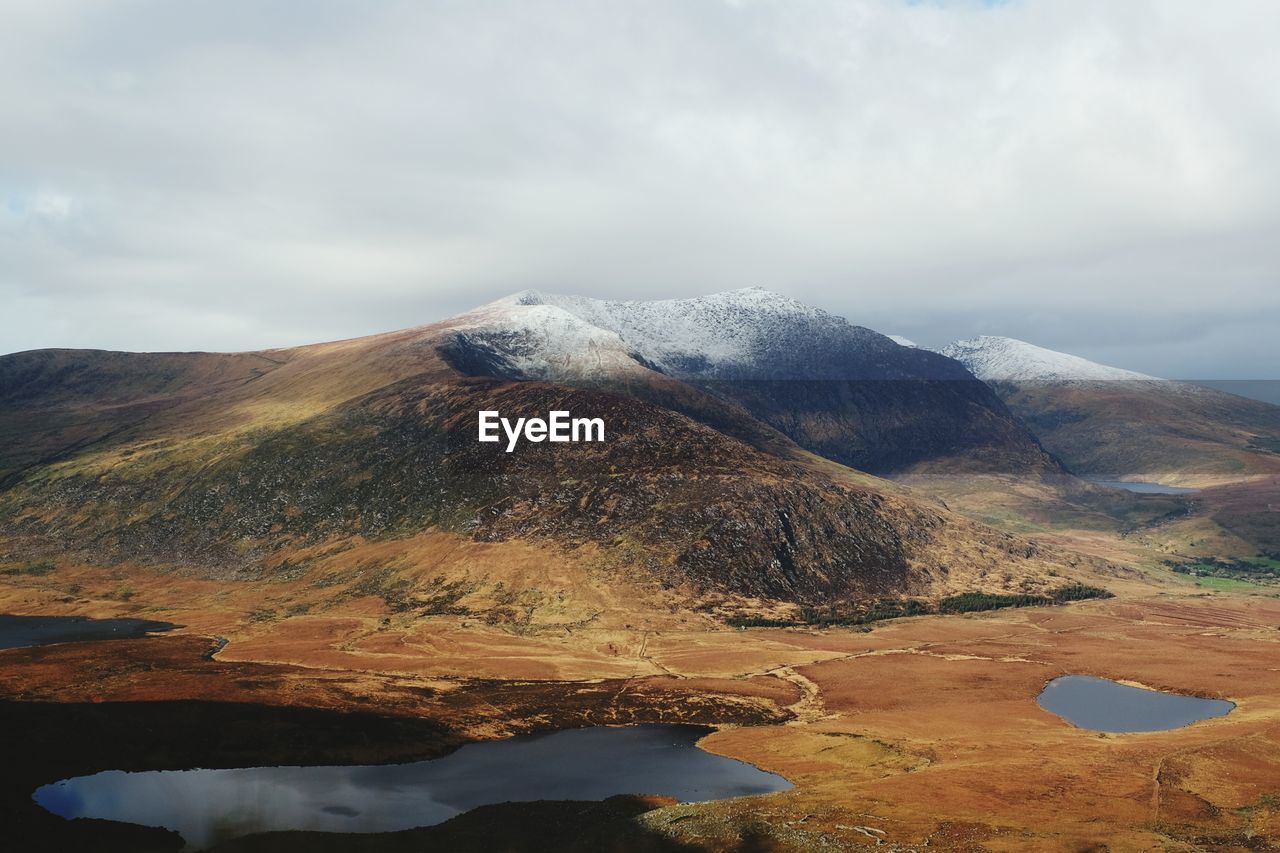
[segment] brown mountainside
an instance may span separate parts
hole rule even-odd
[[[0,530],[9,557],[76,552],[87,562],[149,562],[224,577],[269,578],[298,553],[334,541],[405,542],[426,531],[449,531],[475,540],[544,542],[569,555],[592,553],[593,565],[639,573],[667,586],[801,602],[966,590],[1044,590],[1069,580],[1076,561],[877,487],[872,479],[824,462],[825,474],[782,435],[720,403],[717,429],[654,401],[676,397],[700,400],[706,395],[671,378],[648,399],[588,387],[464,376],[440,356],[450,328],[443,324],[368,338],[251,354],[135,354],[63,351],[18,354],[0,359],[0,428],[6,436]],[[560,408],[605,419],[609,433],[603,444],[521,444],[514,453],[476,441],[476,412],[483,407],[514,418]],[[430,565],[397,564],[398,592],[463,576],[467,571],[435,556]]]
[[[1062,459],[1072,471],[1082,476],[1199,485],[1230,482],[1280,471],[1280,407],[1188,383],[1157,381],[1105,381],[1101,382],[995,382],[991,384],[1009,407],[1030,426],[1045,446]]]

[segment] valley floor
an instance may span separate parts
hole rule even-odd
[[[37,834],[69,831],[22,798],[42,782],[112,767],[258,759],[257,763],[403,760],[441,754],[461,743],[539,729],[649,721],[702,722],[719,726],[702,746],[788,777],[795,789],[762,797],[689,805],[631,797],[604,807],[555,804],[490,808],[481,831],[464,817],[438,827],[344,841],[288,834],[229,842],[226,850],[333,849],[491,849],[496,831],[508,849],[544,849],[549,837],[566,849],[732,850],[889,849],[1008,850],[1141,850],[1274,849],[1280,836],[1280,600],[1113,578],[1114,599],[962,616],[922,617],[879,623],[872,629],[727,629],[702,618],[652,613],[643,627],[598,623],[550,633],[520,632],[457,615],[394,623],[376,603],[353,601],[344,611],[265,622],[230,618],[242,602],[183,612],[181,584],[140,585],[130,604],[87,598],[60,601],[38,578],[0,585],[0,611],[137,616],[146,597],[188,628],[153,638],[0,651],[0,707],[13,760],[4,775],[5,823]],[[1108,735],[1078,729],[1037,706],[1036,697],[1048,680],[1072,672],[1236,702],[1230,715],[1169,732]],[[265,714],[332,714],[313,737],[299,721],[245,724],[247,710]],[[65,841],[97,851],[120,825],[102,824]],[[129,836],[120,849],[172,849],[172,836]],[[274,732],[269,743],[234,743],[236,732]],[[202,754],[202,725],[223,732]],[[93,573],[85,568],[77,584],[91,589]],[[231,641],[212,656],[216,636]]]

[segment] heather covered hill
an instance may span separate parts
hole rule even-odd
[[[262,354],[128,353],[75,350],[40,350],[0,357],[0,466],[0,484],[13,480],[25,469],[62,458],[155,417],[185,401],[254,381],[280,364],[275,359]]]
[[[636,362],[629,389],[587,381],[481,376],[459,369],[459,338],[493,330],[470,316],[404,332],[255,354],[26,353],[0,359],[6,405],[0,420],[21,457],[0,495],[0,531],[7,555],[74,554],[86,562],[173,565],[201,575],[262,580],[309,571],[297,555],[345,543],[376,543],[394,568],[373,586],[357,572],[316,580],[373,590],[391,602],[414,601],[418,589],[463,581],[471,570],[435,553],[427,564],[412,557],[415,538],[432,532],[499,543],[535,542],[559,549],[567,561],[641,573],[665,586],[799,602],[972,590],[1040,590],[1064,583],[1078,562],[901,496],[834,462],[817,465],[798,445],[729,396]],[[494,408],[512,416],[540,415],[556,407],[606,420],[609,438],[601,444],[522,444],[513,452],[476,440],[477,411]],[[579,329],[570,319],[568,329],[586,332],[552,367],[615,362],[619,336]],[[510,341],[486,357],[532,357]],[[543,327],[545,344],[563,344],[565,331]],[[90,431],[73,437],[62,424],[77,417]]]
[[[292,426],[262,434],[193,465],[124,462],[101,474],[76,473],[34,480],[4,497],[13,532],[83,544],[120,558],[145,553],[159,561],[250,568],[283,544],[360,537],[368,539],[408,538],[428,528],[464,531],[482,539],[545,538],[571,545],[592,542],[626,551],[628,559],[674,581],[771,597],[808,598],[906,589],[912,541],[927,541],[927,528],[941,522],[921,512],[909,514],[876,495],[845,490],[792,464],[761,453],[681,416],[628,398],[537,383],[503,383],[481,380],[426,386],[407,379]],[[489,407],[521,415],[561,408],[590,411],[605,419],[613,433],[604,444],[520,445],[513,453],[475,440],[477,409]],[[32,508],[74,508],[71,514],[32,515]]]

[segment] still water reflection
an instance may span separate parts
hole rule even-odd
[[[1140,494],[1153,494],[1172,495],[1196,493],[1200,490],[1193,488],[1168,486],[1159,483],[1136,481],[1093,480],[1094,483],[1111,488],[1121,489]]]
[[[63,781],[39,788],[33,798],[46,809],[65,818],[96,817],[174,829],[193,847],[205,847],[225,839],[268,830],[302,829],[341,832],[380,832],[434,824],[484,804],[534,800],[598,800],[619,794],[663,794],[685,801],[701,801],[784,790],[792,786],[784,778],[696,748],[695,742],[710,730],[695,726],[646,725],[620,728],[587,728],[467,745],[444,758],[408,764],[375,766],[273,767],[220,770],[155,771],[132,773],[113,771]]]
[[[152,632],[170,630],[179,626],[166,622],[130,618],[94,619],[78,616],[21,616],[0,614],[0,649],[84,641],[137,638]]]
[[[1144,732],[1174,729],[1202,720],[1226,715],[1236,706],[1228,701],[1202,698],[1139,688],[1096,677],[1072,675],[1054,679],[1048,683],[1038,698],[1038,703],[1047,710],[1065,718],[1079,727],[1108,732]]]

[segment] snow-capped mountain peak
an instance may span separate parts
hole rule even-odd
[[[752,287],[693,298],[649,301],[615,301],[526,290],[508,296],[447,322],[456,331],[458,347],[502,375],[527,378],[584,377],[653,370],[675,378],[708,380],[801,379],[972,379],[966,371],[929,351],[900,347],[887,337],[822,310],[768,290]]]
[[[860,332],[844,319],[767,290],[753,287],[692,298],[649,301],[614,301],[526,290],[492,303],[488,308],[507,306],[514,309],[549,308],[560,310],[595,328],[617,336],[628,350],[647,364],[672,375],[684,375],[732,372],[755,364],[759,354],[777,341],[791,336],[801,327],[833,334]]]
[[[537,292],[530,289],[482,306],[448,321],[460,349],[482,359],[488,367],[503,375],[532,379],[566,379],[610,375],[618,376],[645,371],[616,333],[591,324],[563,308],[545,302]]]
[[[1048,349],[1012,338],[993,336],[981,336],[970,339],[954,342],[938,352],[964,364],[974,375],[985,381],[1033,382],[1040,381],[1156,381],[1156,377],[1129,370],[1100,364],[1077,356]]]

